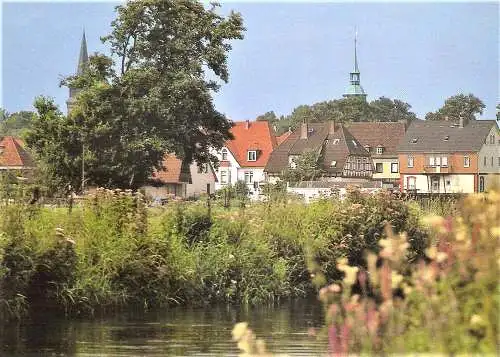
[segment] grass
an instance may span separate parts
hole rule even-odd
[[[37,306],[49,306],[57,311],[71,315],[90,314],[133,306],[144,309],[178,303],[205,304],[216,302],[255,304],[272,302],[316,293],[315,283],[321,275],[327,280],[338,278],[340,273],[335,264],[337,259],[345,257],[353,264],[363,264],[361,252],[366,248],[376,249],[386,224],[390,224],[396,231],[412,231],[411,253],[414,259],[423,255],[427,242],[426,233],[419,226],[420,209],[384,193],[376,196],[367,196],[353,192],[346,201],[323,200],[306,206],[298,201],[248,205],[226,209],[214,202],[209,215],[205,202],[173,203],[165,207],[147,208],[141,195],[129,192],[101,190],[82,207],[74,207],[70,215],[66,208],[49,208],[9,205],[0,211],[0,312],[4,317],[19,318],[26,316]]]

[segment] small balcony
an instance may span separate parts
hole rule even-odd
[[[430,174],[448,174],[453,172],[451,165],[445,165],[447,166],[439,165],[435,165],[433,166],[428,165],[424,166],[424,172]]]

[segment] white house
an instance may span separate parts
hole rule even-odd
[[[237,181],[241,181],[245,182],[249,190],[251,199],[259,199],[261,192],[261,184],[265,182],[265,178],[264,169],[271,153],[277,145],[277,142],[273,130],[267,121],[243,122],[235,122],[231,130],[234,139],[227,141],[221,150],[213,153],[218,157],[219,163],[219,167],[216,171],[217,180],[215,184],[215,189],[218,190],[228,185],[234,185]]]

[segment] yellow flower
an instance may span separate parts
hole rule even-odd
[[[232,331],[233,340],[235,341],[239,341],[245,334],[247,330],[248,326],[248,323],[246,322],[240,322],[235,325]]]
[[[392,271],[391,276],[391,287],[392,289],[396,289],[402,281],[403,280],[403,276],[394,271]]]

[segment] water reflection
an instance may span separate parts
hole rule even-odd
[[[178,307],[143,314],[132,311],[111,317],[86,321],[56,319],[44,316],[22,324],[0,326],[0,355],[12,357],[23,356],[212,356],[235,356],[238,352],[235,345],[231,340],[231,330],[235,323],[241,321],[248,321],[258,337],[264,338],[270,351],[295,356],[308,356],[325,355],[327,349],[325,341],[308,336],[307,331],[310,327],[320,327],[323,320],[321,308],[317,301],[306,301],[302,300],[270,307],[248,308],[229,306],[220,306],[200,308]]]

